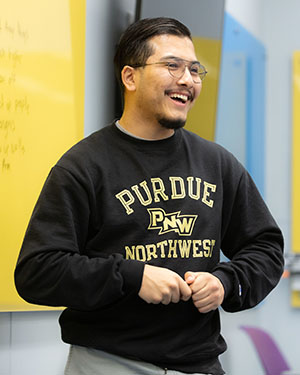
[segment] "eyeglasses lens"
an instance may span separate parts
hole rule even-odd
[[[204,66],[198,64],[192,64],[188,65],[183,61],[179,61],[177,62],[173,62],[168,64],[169,73],[175,78],[179,78],[183,75],[187,65],[189,67],[188,68],[194,82],[195,83],[200,83],[204,78],[206,74],[206,70],[205,70]]]

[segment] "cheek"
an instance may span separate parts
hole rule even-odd
[[[196,87],[195,92],[195,96],[194,101],[197,99],[200,94],[202,90],[202,83],[201,83]]]

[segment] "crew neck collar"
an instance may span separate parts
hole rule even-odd
[[[117,120],[112,124],[111,128],[115,135],[116,136],[131,144],[134,147],[142,151],[146,151],[148,150],[152,152],[158,151],[161,152],[169,152],[175,148],[177,148],[182,138],[182,129],[178,129],[174,131],[174,134],[167,138],[162,139],[158,140],[147,140],[132,135],[126,131],[121,130],[116,124]]]
[[[171,135],[165,138],[159,139],[149,139],[137,136],[127,130],[120,124],[119,120],[116,120],[115,123],[118,129],[129,136],[130,136],[136,139],[150,142],[154,142],[158,140],[161,140],[171,138],[174,134]]]

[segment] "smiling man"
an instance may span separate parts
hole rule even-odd
[[[131,56],[125,52],[127,40],[123,40],[124,48],[118,50],[115,59],[116,66],[120,71],[120,79],[125,88],[125,105],[123,114],[119,124],[136,135],[149,139],[162,139],[172,135],[176,129],[184,126],[188,112],[199,95],[202,87],[202,80],[207,72],[197,59],[192,41],[188,33],[181,35],[165,34],[158,30],[147,44],[146,55],[135,56],[137,61],[130,61]],[[145,56],[149,57],[145,62]]]
[[[115,67],[124,97],[124,110],[120,119],[84,139],[67,152],[51,170],[37,203],[27,230],[15,272],[16,287],[23,298],[31,303],[67,307],[60,316],[62,339],[71,345],[65,375],[104,375],[205,374],[224,375],[218,356],[226,350],[226,344],[220,333],[219,306],[230,312],[240,311],[255,306],[277,285],[283,270],[283,240],[281,232],[263,201],[248,173],[232,155],[221,147],[183,129],[189,111],[201,92],[206,69],[197,59],[189,30],[182,23],[170,18],[143,19],[129,27],[122,36],[115,55]],[[220,263],[220,249],[230,261]]]
[[[129,131],[137,132],[145,138],[152,139],[160,139],[168,137],[174,133],[174,129],[183,127],[186,121],[188,112],[199,95],[202,87],[202,80],[206,74],[205,69],[197,60],[193,44],[190,38],[164,34],[153,37],[149,43],[153,53],[148,59],[146,63],[135,63],[131,65],[125,65],[121,73],[122,81],[126,89],[125,94],[126,98],[124,112],[120,120],[120,125]],[[139,122],[139,126],[135,125]],[[138,129],[131,129],[134,127]]]

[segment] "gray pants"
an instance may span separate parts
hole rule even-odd
[[[184,375],[183,373],[171,370],[165,370],[151,364],[144,362],[136,361],[124,358],[98,350],[77,346],[71,346],[68,359],[66,366],[64,375],[112,375],[110,374],[119,375],[162,375],[166,374],[171,375]],[[196,375],[205,375],[203,374],[193,374]]]

